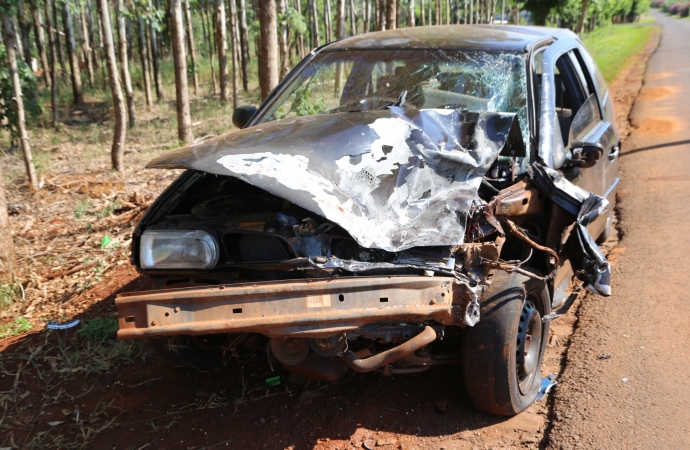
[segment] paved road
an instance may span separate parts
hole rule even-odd
[[[690,449],[690,204],[690,21],[673,19],[654,11],[662,30],[660,46],[649,61],[642,90],[632,111],[633,132],[624,144],[621,159],[623,181],[619,201],[623,239],[614,253],[614,294],[610,299],[588,298],[583,305],[561,382],[554,396],[555,419],[549,438],[550,448]],[[611,354],[611,359],[597,359],[603,354]]]

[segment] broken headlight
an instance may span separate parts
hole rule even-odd
[[[146,231],[142,234],[140,242],[140,259],[141,267],[146,269],[161,268],[171,268],[175,269],[190,268],[204,269],[214,267],[218,260],[218,245],[212,236],[204,231],[197,230],[195,231]]]

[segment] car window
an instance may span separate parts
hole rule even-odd
[[[596,64],[590,55],[585,51],[583,52],[578,52],[579,56],[583,59],[584,65],[588,68],[588,72],[591,76],[593,73],[593,80],[595,80],[598,88],[598,92],[600,100],[602,101],[605,99],[607,92],[607,86],[602,74],[599,70]]]
[[[346,50],[317,54],[283,90],[281,94],[260,112],[258,123],[294,116],[341,113],[384,109],[405,97],[405,105],[421,109],[431,108],[460,109],[517,113],[524,140],[528,141],[527,103],[525,53],[499,53],[433,50]]]
[[[344,82],[350,76],[354,64],[352,60],[334,64],[310,66],[306,70],[306,75],[280,106],[274,113],[274,119],[289,117],[323,114],[339,106]]]
[[[555,93],[555,108],[564,145],[569,145],[569,133],[574,118],[582,106],[586,102],[589,97],[587,85],[583,83],[577,68],[573,64],[574,61],[572,51],[570,51],[561,56],[556,62],[556,70],[554,75]]]
[[[578,142],[582,142],[589,132],[601,121],[601,117],[597,99],[595,94],[591,94],[579,110],[573,119],[572,124],[569,130],[568,143],[571,144]]]

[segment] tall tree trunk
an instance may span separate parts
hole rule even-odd
[[[310,0],[310,12],[312,20],[312,47],[315,48],[320,45],[320,34],[318,17],[318,13],[317,9],[316,0]],[[275,0],[271,0],[274,5],[275,5]]]
[[[519,2],[516,2],[516,20],[515,22],[518,26],[520,23],[520,9]]]
[[[249,42],[247,21],[246,14],[246,4],[245,0],[239,0],[239,18],[240,40],[241,52],[242,56],[241,60],[242,68],[242,81],[243,89],[246,93],[248,90],[248,83],[249,75],[248,70],[249,58]]]
[[[326,42],[331,42],[333,38],[332,29],[331,5],[330,0],[324,0],[324,13],[325,31],[326,35],[325,38]]]
[[[343,39],[345,36],[345,0],[337,0],[336,9],[336,39]]]
[[[576,32],[581,35],[584,31],[584,26],[587,13],[588,4],[588,0],[582,0],[582,4],[580,17],[578,19],[577,27]]]
[[[119,57],[124,82],[127,107],[127,113],[129,120],[129,127],[132,128],[136,126],[136,113],[134,101],[134,96],[129,68],[127,33],[124,4],[124,0],[117,0],[116,11],[116,15],[118,26],[118,35]]]
[[[206,0],[204,10],[204,17],[207,24],[208,50],[208,55],[210,63],[211,72],[212,78],[213,90],[212,90],[214,97],[217,92],[217,87],[216,74],[213,59],[214,61],[215,52],[214,50],[215,46],[212,28],[211,20],[209,18],[208,9],[209,3],[213,0]]]
[[[395,29],[397,12],[396,11],[396,0],[386,0],[386,11],[385,24],[386,22],[385,28],[388,30]]]
[[[298,33],[296,40],[296,45],[298,49],[299,57],[300,59],[304,58],[306,52],[305,49],[304,37],[303,33]],[[294,0],[294,6],[298,14],[302,15],[301,8],[301,0]]]
[[[345,36],[345,0],[337,0],[336,7],[336,39],[343,39]],[[334,87],[334,97],[337,97],[341,93],[344,76],[344,72],[342,63],[337,63],[336,66],[335,82]]]
[[[276,7],[275,0],[259,0],[260,41],[259,64],[262,69],[259,77],[262,101],[265,100],[278,83],[278,48],[276,13]]]
[[[195,95],[198,95],[199,84],[198,69],[196,53],[194,41],[193,27],[192,22],[192,16],[190,10],[189,4],[189,0],[185,0],[184,4],[185,10],[185,14],[186,18],[188,47],[189,47],[192,65],[194,92]]]
[[[501,24],[507,24],[507,22],[505,18],[505,0],[502,0],[501,17]]]
[[[20,143],[22,150],[29,183],[32,189],[38,189],[39,186],[33,163],[32,154],[25,123],[25,113],[16,56],[16,37],[11,18],[6,12],[2,12],[4,39],[4,43],[6,50],[9,67],[14,99],[16,104],[17,120],[17,128],[19,133]]]
[[[240,62],[240,46],[238,40],[239,36],[238,29],[238,24],[237,9],[235,0],[229,0],[230,10],[230,29],[231,39],[232,61],[232,79],[233,101],[233,107],[235,110],[238,106],[238,74]]]
[[[144,20],[140,15],[137,20],[138,28],[138,42],[140,61],[142,68],[142,77],[144,86],[146,105],[149,109],[153,103],[151,84],[151,79],[149,69],[149,63],[147,43],[144,22]]]
[[[105,49],[103,34],[103,26],[101,18],[97,12],[97,18],[98,26],[96,27],[98,31],[98,52],[95,53],[100,55],[100,65],[102,84],[102,89],[104,90],[108,89],[109,83],[107,75],[107,60],[106,62],[107,57]],[[98,11],[98,2],[101,0],[94,0],[96,3],[96,11]],[[95,59],[98,60],[99,56]]]
[[[32,67],[31,60],[30,42],[29,38],[30,34],[30,23],[25,16],[23,5],[23,0],[19,0],[17,3],[18,9],[18,23],[22,46],[23,52],[23,58],[26,63],[29,67]]]
[[[441,25],[442,23],[442,1],[444,0],[435,0],[435,24],[437,25]]]
[[[126,124],[127,114],[125,108],[125,104],[122,92],[115,51],[115,47],[109,10],[108,0],[98,0],[97,4],[103,30],[103,40],[108,71],[109,82],[114,106],[115,124],[111,154],[112,168],[119,172],[124,172],[124,163],[123,159],[124,155],[126,138]]]
[[[377,30],[386,30],[386,0],[376,0],[377,4]]]
[[[96,82],[95,78],[97,70],[101,65],[99,56],[100,42],[97,42],[93,24],[93,16],[91,4],[91,0],[86,0],[85,5],[85,14],[90,46],[91,46],[91,58],[93,66],[94,78],[94,86]],[[98,27],[99,32],[101,27]]]
[[[469,24],[473,24],[473,11],[474,1],[476,0],[468,0],[470,1],[469,18]]]
[[[214,15],[214,24],[216,40],[216,44],[219,64],[220,98],[223,103],[227,102],[229,98],[228,88],[228,84],[227,51],[227,44],[225,10],[224,0],[216,0]]]
[[[415,27],[415,5],[414,0],[409,0],[408,13],[408,23],[410,27]]]
[[[370,31],[371,21],[371,4],[370,0],[362,0],[363,22],[363,33],[366,33]]]
[[[355,7],[354,0],[350,0],[350,21],[351,35],[355,35],[358,34],[357,31],[357,12]]]
[[[10,283],[14,281],[15,273],[17,269],[17,262],[14,244],[9,221],[7,209],[7,202],[4,187],[4,183],[0,182],[0,283]],[[3,178],[0,173],[0,180]]]
[[[467,0],[463,0],[463,24],[467,24],[468,22],[468,15],[467,4]]]
[[[421,24],[422,26],[426,26],[427,25],[425,9],[425,0],[420,0],[420,14]]]
[[[58,6],[54,0],[45,0],[47,1],[51,1],[52,5],[51,5],[53,13],[53,25],[55,29],[54,39],[57,50],[58,59],[60,64],[61,70],[61,78],[64,82],[67,71],[63,56],[61,41],[61,38],[59,30],[59,23]]]
[[[73,103],[80,106],[83,102],[82,85],[81,74],[74,36],[72,15],[66,2],[62,4],[62,16],[66,42],[67,54],[69,60],[71,79],[73,94]]]
[[[46,49],[43,25],[41,22],[40,12],[37,6],[37,0],[31,0],[30,6],[32,15],[36,45],[40,56],[40,59],[43,72],[43,78],[47,86],[51,87],[52,77],[51,79]]]
[[[281,79],[286,76],[289,70],[290,61],[289,60],[289,26],[285,20],[280,24],[279,35],[280,65],[279,78]],[[284,15],[287,9],[287,0],[278,0],[278,14]],[[326,14],[327,36],[327,40],[331,41],[329,14]],[[326,0],[326,7],[328,11],[329,9],[330,0]]]
[[[446,6],[446,19],[445,23],[447,24],[451,24],[451,4],[450,0],[446,0],[445,2]]]
[[[160,102],[164,100],[164,96],[163,91],[160,71],[158,41],[156,31],[152,22],[149,25],[149,34],[151,45],[150,53],[152,62],[154,79],[154,84],[155,84],[157,100]],[[152,2],[149,0],[149,8],[152,8]]]
[[[45,0],[44,7],[45,5],[46,27],[48,34],[48,39],[50,55],[51,99],[52,115],[52,126],[57,130],[59,121],[58,100],[57,63],[56,54],[55,36],[56,32],[55,27],[52,26],[51,21],[51,10],[52,6],[50,0]]]
[[[90,39],[87,22],[86,10],[84,5],[82,3],[81,8],[81,24],[83,39],[83,53],[88,75],[89,83],[90,88],[93,89],[95,83],[93,63],[91,46]]]
[[[182,7],[181,0],[170,0],[169,4],[171,40],[174,65],[176,92],[176,104],[178,128],[178,137],[180,141],[189,144],[193,142],[193,137],[190,112],[187,75],[187,70],[183,30]]]

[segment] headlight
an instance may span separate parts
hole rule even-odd
[[[140,242],[140,262],[142,268],[173,268],[177,269],[188,268],[196,268],[201,269],[214,267],[218,260],[218,246],[212,236],[204,231],[146,231],[142,234]]]

